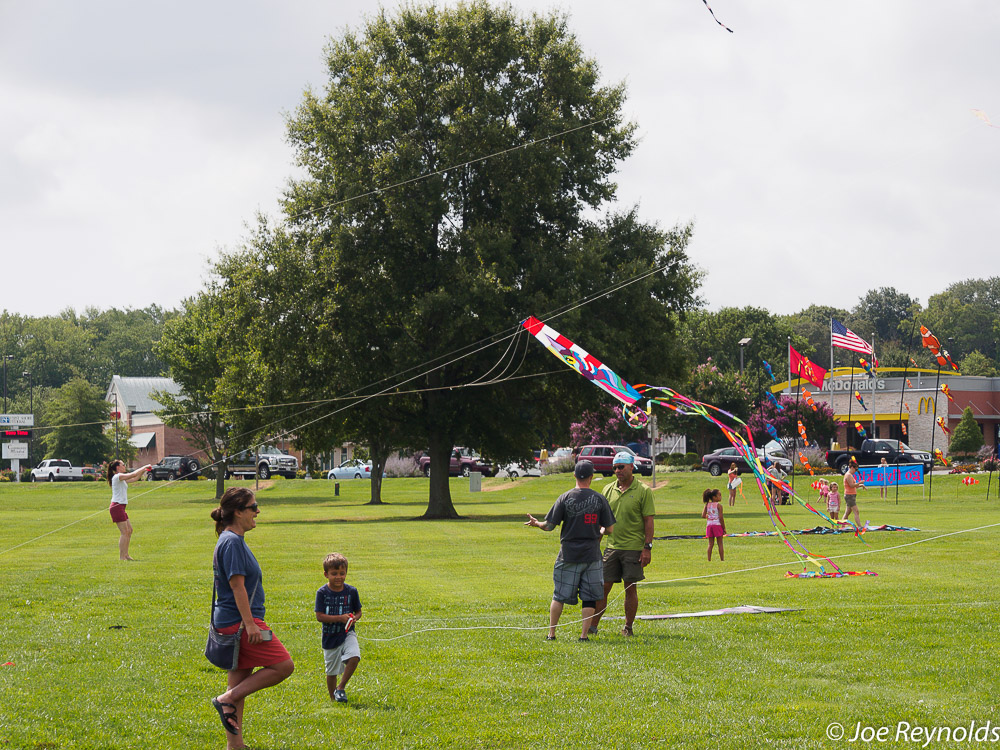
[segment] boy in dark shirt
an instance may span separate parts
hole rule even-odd
[[[595,615],[596,602],[604,596],[603,566],[599,543],[603,535],[611,533],[615,519],[607,499],[602,495],[590,489],[595,467],[590,461],[580,460],[575,467],[576,487],[561,495],[549,511],[543,523],[529,514],[526,524],[549,532],[562,523],[560,552],[555,563],[553,576],[555,587],[550,610],[550,623],[547,640],[555,640],[555,630],[565,604],[576,605],[578,592],[582,605],[582,633],[579,641],[587,641],[591,618]]]
[[[315,610],[317,620],[323,623],[322,642],[324,653],[328,688],[331,698],[338,702],[347,702],[345,689],[360,660],[360,651],[353,625],[361,616],[361,603],[357,589],[345,583],[349,561],[343,555],[335,553],[326,556],[323,562],[324,572],[328,582],[317,591]]]

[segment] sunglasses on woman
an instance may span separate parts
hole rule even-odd
[[[242,507],[241,510],[250,510],[256,512],[260,509],[258,505],[255,501],[253,504],[247,505]]]

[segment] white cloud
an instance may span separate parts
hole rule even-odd
[[[823,5],[782,0],[754,4],[713,1],[715,12],[735,33],[717,27],[699,0],[566,4],[571,26],[610,82],[628,81],[627,113],[640,125],[641,144],[618,178],[622,203],[640,202],[643,217],[665,224],[697,222],[690,255],[707,271],[703,293],[711,306],[750,304],[788,313],[814,303],[851,307],[866,290],[889,284],[924,301],[954,280],[995,274],[990,259],[998,226],[1000,133],[971,116],[970,108],[984,109],[1000,123],[1000,100],[993,77],[1000,55],[992,35],[1000,18],[1000,5],[964,0],[943,5],[851,0]],[[0,15],[0,251],[4,278],[21,281],[3,296],[0,306],[26,314],[52,313],[64,307],[173,305],[198,290],[217,247],[237,245],[257,210],[272,213],[292,166],[281,114],[294,109],[306,85],[323,86],[323,41],[378,9],[376,2],[265,2],[155,5],[97,0],[4,5]],[[521,1],[516,7],[546,11],[551,3]]]

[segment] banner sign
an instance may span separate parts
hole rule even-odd
[[[875,487],[901,485],[922,485],[924,481],[924,465],[920,463],[908,463],[897,466],[891,464],[887,466],[880,465],[860,467],[855,473],[856,478],[864,483],[866,487]]]
[[[4,428],[21,427],[34,427],[34,414],[0,414],[0,427]]]

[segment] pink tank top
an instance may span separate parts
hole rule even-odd
[[[706,505],[706,513],[707,525],[721,525],[719,518],[719,502],[711,502]]]

